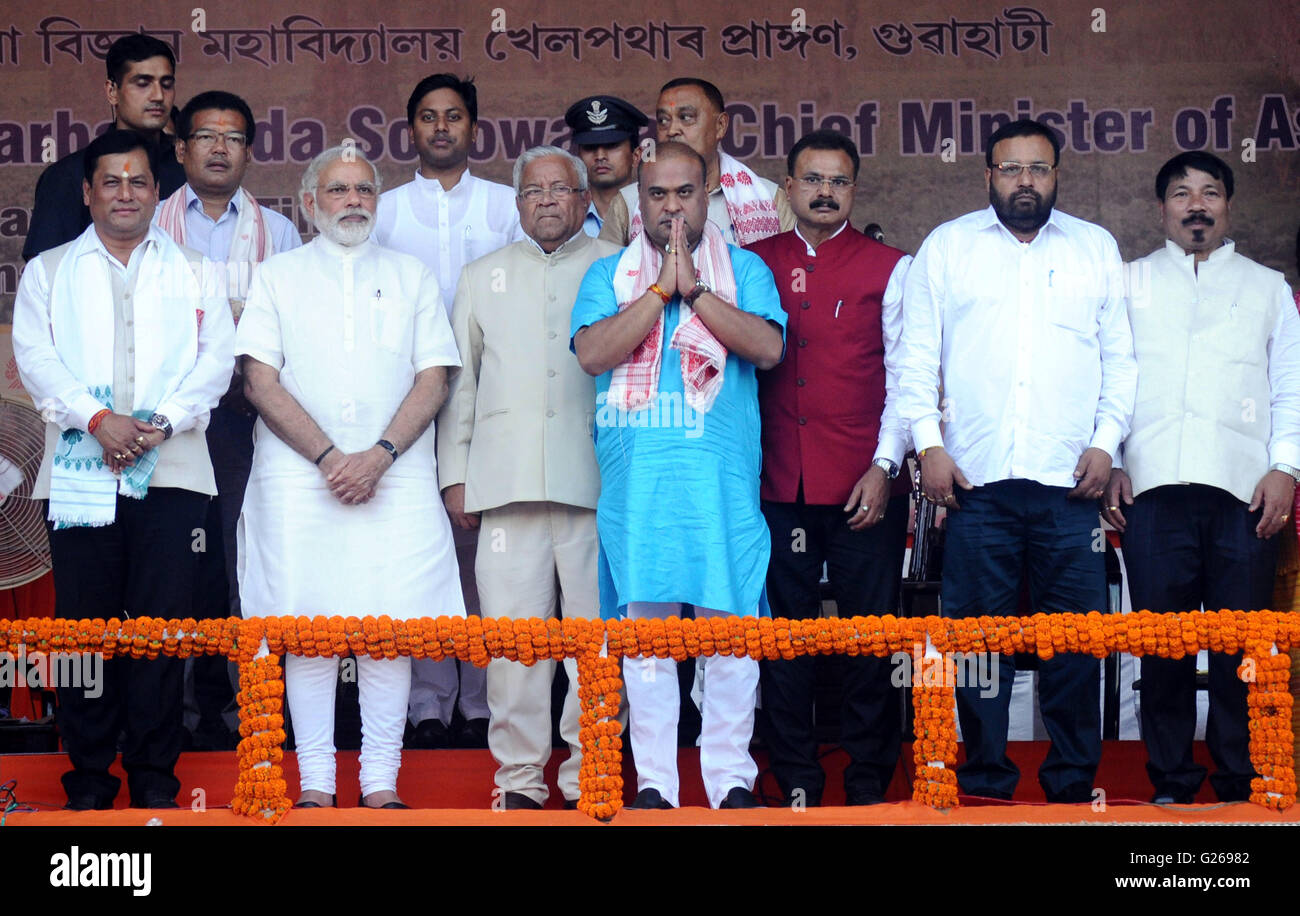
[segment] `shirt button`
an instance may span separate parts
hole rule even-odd
[[[810,264],[806,266],[806,270],[809,274],[815,271],[815,265]]]
[[[801,303],[801,308],[806,310],[810,308],[810,303],[807,301],[805,301]]]
[[[554,410],[550,410],[548,409],[547,413],[547,417],[549,418],[554,417],[555,413]]]
[[[548,377],[555,377],[556,373],[554,369],[548,369]]]
[[[805,338],[801,338],[798,345],[801,347],[806,347],[807,343],[807,339]]]
[[[124,299],[128,299],[132,297],[130,292],[126,292],[123,297]]]
[[[797,381],[797,386],[802,387],[806,386],[806,380],[803,378],[799,378]]]
[[[553,294],[549,295],[549,300],[553,302],[556,301],[557,297]]]
[[[798,420],[799,425],[806,425],[807,422],[805,417],[800,417]]]
[[[555,339],[557,335],[555,331],[552,331],[548,332],[548,339]]]

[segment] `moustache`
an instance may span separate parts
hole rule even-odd
[[[1187,226],[1196,225],[1213,226],[1215,223],[1214,219],[1206,214],[1195,213],[1190,215],[1182,221],[1182,225]]]
[[[837,212],[840,208],[839,204],[832,199],[826,198],[818,198],[811,202],[810,208],[816,210],[829,210]]]
[[[1037,202],[1041,202],[1041,196],[1035,191],[1030,189],[1027,189],[1016,192],[1011,199],[1013,202],[1018,200],[1025,199]]]

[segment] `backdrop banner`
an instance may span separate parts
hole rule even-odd
[[[380,165],[387,188],[409,180],[417,161],[404,118],[406,98],[420,77],[444,70],[474,76],[479,89],[479,135],[470,163],[476,175],[508,182],[512,160],[531,145],[569,142],[562,112],[576,99],[599,92],[622,96],[652,115],[659,85],[676,76],[699,75],[720,86],[731,121],[724,148],[767,177],[780,180],[789,148],[808,130],[825,126],[851,135],[864,155],[852,223],[880,222],[888,242],[913,252],[934,225],[987,204],[982,147],[987,136],[1006,120],[1027,115],[1055,128],[1063,142],[1058,208],[1109,228],[1130,260],[1163,244],[1152,185],[1159,165],[1181,150],[1210,149],[1228,161],[1237,177],[1231,233],[1242,253],[1295,277],[1294,249],[1300,206],[1300,2],[1252,3],[1249,12],[1185,0],[1099,5],[1050,0],[1010,6],[1003,0],[823,0],[800,7],[788,2],[709,5],[675,0],[635,6],[577,0],[496,5],[392,0],[381,5],[339,0],[212,4],[52,0],[38,4],[8,4],[0,19],[0,71],[6,91],[0,111],[0,323],[9,320],[36,181],[43,168],[108,127],[104,56],[116,37],[141,30],[166,41],[177,53],[177,107],[203,89],[231,90],[247,99],[259,123],[246,187],[308,231],[294,195],[305,163],[321,150],[350,137]]]

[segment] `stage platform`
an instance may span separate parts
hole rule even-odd
[[[1217,804],[1207,783],[1194,806],[1157,806],[1146,802],[1151,792],[1142,769],[1146,754],[1140,742],[1107,742],[1096,784],[1105,791],[1105,805],[1047,805],[1037,784],[1036,771],[1048,748],[1045,742],[1011,743],[1009,752],[1023,774],[1013,803],[963,798],[960,808],[943,813],[910,801],[909,768],[899,767],[884,804],[867,807],[844,807],[841,774],[847,759],[841,750],[828,748],[822,759],[828,774],[823,807],[797,811],[783,806],[741,811],[712,811],[707,808],[694,748],[679,751],[683,808],[670,811],[619,811],[611,826],[687,826],[972,825],[1300,824],[1300,805],[1281,813],[1248,803]],[[296,826],[528,826],[581,827],[602,825],[577,811],[566,811],[554,794],[543,811],[502,811],[491,809],[495,764],[487,750],[404,751],[398,792],[413,811],[374,811],[357,808],[357,752],[339,752],[339,809],[291,810],[281,823]],[[68,766],[63,754],[0,755],[0,782],[16,779],[16,798],[35,812],[10,812],[4,823],[13,826],[142,826],[155,818],[170,826],[255,826],[252,820],[234,814],[229,807],[237,771],[233,751],[183,754],[176,771],[182,783],[178,810],[150,811],[129,808],[124,785],[113,811],[69,812],[61,810],[65,799],[59,779]],[[778,795],[761,751],[755,751],[761,773],[759,790],[775,803]],[[284,761],[291,797],[297,793],[296,755],[287,753]],[[633,762],[625,758],[625,803],[636,794]],[[551,787],[564,751],[556,751],[545,774]],[[1197,744],[1197,759],[1205,764],[1205,746]],[[903,760],[911,763],[910,746],[904,745]],[[118,763],[114,774],[125,779]]]

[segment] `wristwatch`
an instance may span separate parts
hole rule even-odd
[[[167,417],[159,413],[153,413],[149,420],[150,424],[164,433],[164,440],[170,439],[173,434],[173,429],[171,424]]]
[[[892,480],[896,478],[900,471],[900,466],[891,460],[883,457],[875,459],[872,463],[872,466],[881,468],[885,473],[888,479]]]
[[[1275,463],[1270,466],[1270,471],[1280,471],[1287,474],[1300,484],[1300,468],[1279,462]]]
[[[693,288],[686,294],[682,298],[684,303],[688,305],[692,305],[700,295],[706,292],[711,292],[711,287],[700,278],[697,277]]]
[[[398,452],[395,446],[389,441],[385,439],[380,439],[376,444],[388,452],[393,462],[397,460],[398,456]]]

